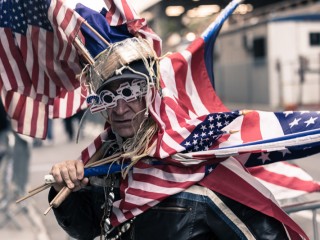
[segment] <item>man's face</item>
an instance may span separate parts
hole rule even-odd
[[[137,84],[133,84],[133,80],[117,80],[107,85],[104,89],[108,91],[107,93],[111,92],[114,94],[111,98],[113,97],[113,102],[112,106],[106,109],[112,130],[120,136],[124,138],[128,138],[133,137],[139,128],[143,120],[146,106],[145,99],[142,95],[137,98],[126,98],[131,91],[137,88]],[[111,102],[110,95],[107,96]],[[139,91],[135,92],[139,94]]]

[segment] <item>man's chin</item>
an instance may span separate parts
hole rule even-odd
[[[117,133],[120,137],[127,138],[133,137],[134,133],[133,127],[131,126],[132,125],[128,126],[124,124],[120,124],[122,125],[117,125],[112,127],[113,131],[113,132]]]

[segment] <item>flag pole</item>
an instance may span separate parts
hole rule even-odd
[[[69,188],[65,186],[59,192],[51,202],[50,201],[49,207],[44,213],[45,216],[53,207],[55,208],[59,206],[71,192]],[[46,183],[33,189],[29,191],[29,194],[17,200],[16,203],[19,203],[35,195],[48,188],[52,186],[53,182],[46,182]],[[103,144],[93,155],[89,160],[85,166],[85,168],[87,168],[94,164],[96,162],[100,162],[97,160],[99,160],[105,151],[106,147],[108,147],[108,144]]]
[[[101,39],[104,43],[110,47],[111,45],[108,41],[95,30],[87,21],[84,21],[83,24],[85,24],[97,37]]]
[[[77,49],[79,50],[80,54],[84,57],[88,64],[93,65],[95,61],[94,60],[89,52],[85,47],[81,41],[77,36],[74,40],[74,44]]]
[[[94,60],[89,52],[78,37],[77,36],[74,40],[74,43],[77,48],[81,53],[83,57],[84,57],[88,64],[93,65],[95,61]],[[98,32],[86,21],[83,21],[83,24],[89,28],[99,39],[109,47],[112,45]]]

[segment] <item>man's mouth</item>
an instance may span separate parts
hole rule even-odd
[[[118,122],[124,122],[131,121],[131,119],[113,119],[113,121]]]
[[[126,119],[122,120],[113,120],[114,123],[118,124],[131,123],[131,119]]]

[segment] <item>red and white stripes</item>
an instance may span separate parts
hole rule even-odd
[[[20,133],[35,137],[42,138],[46,138],[46,127],[48,117],[67,117],[72,115],[81,108],[84,103],[86,93],[80,87],[80,83],[75,76],[81,72],[81,67],[79,63],[78,56],[76,49],[72,44],[74,38],[78,32],[83,19],[75,12],[64,5],[62,0],[52,0],[47,13],[50,23],[53,29],[53,31],[34,25],[28,25],[25,35],[8,28],[0,28],[0,54],[1,52],[0,63],[1,77],[3,98],[5,106],[12,120],[14,129]],[[60,107],[59,111],[54,105]]]

